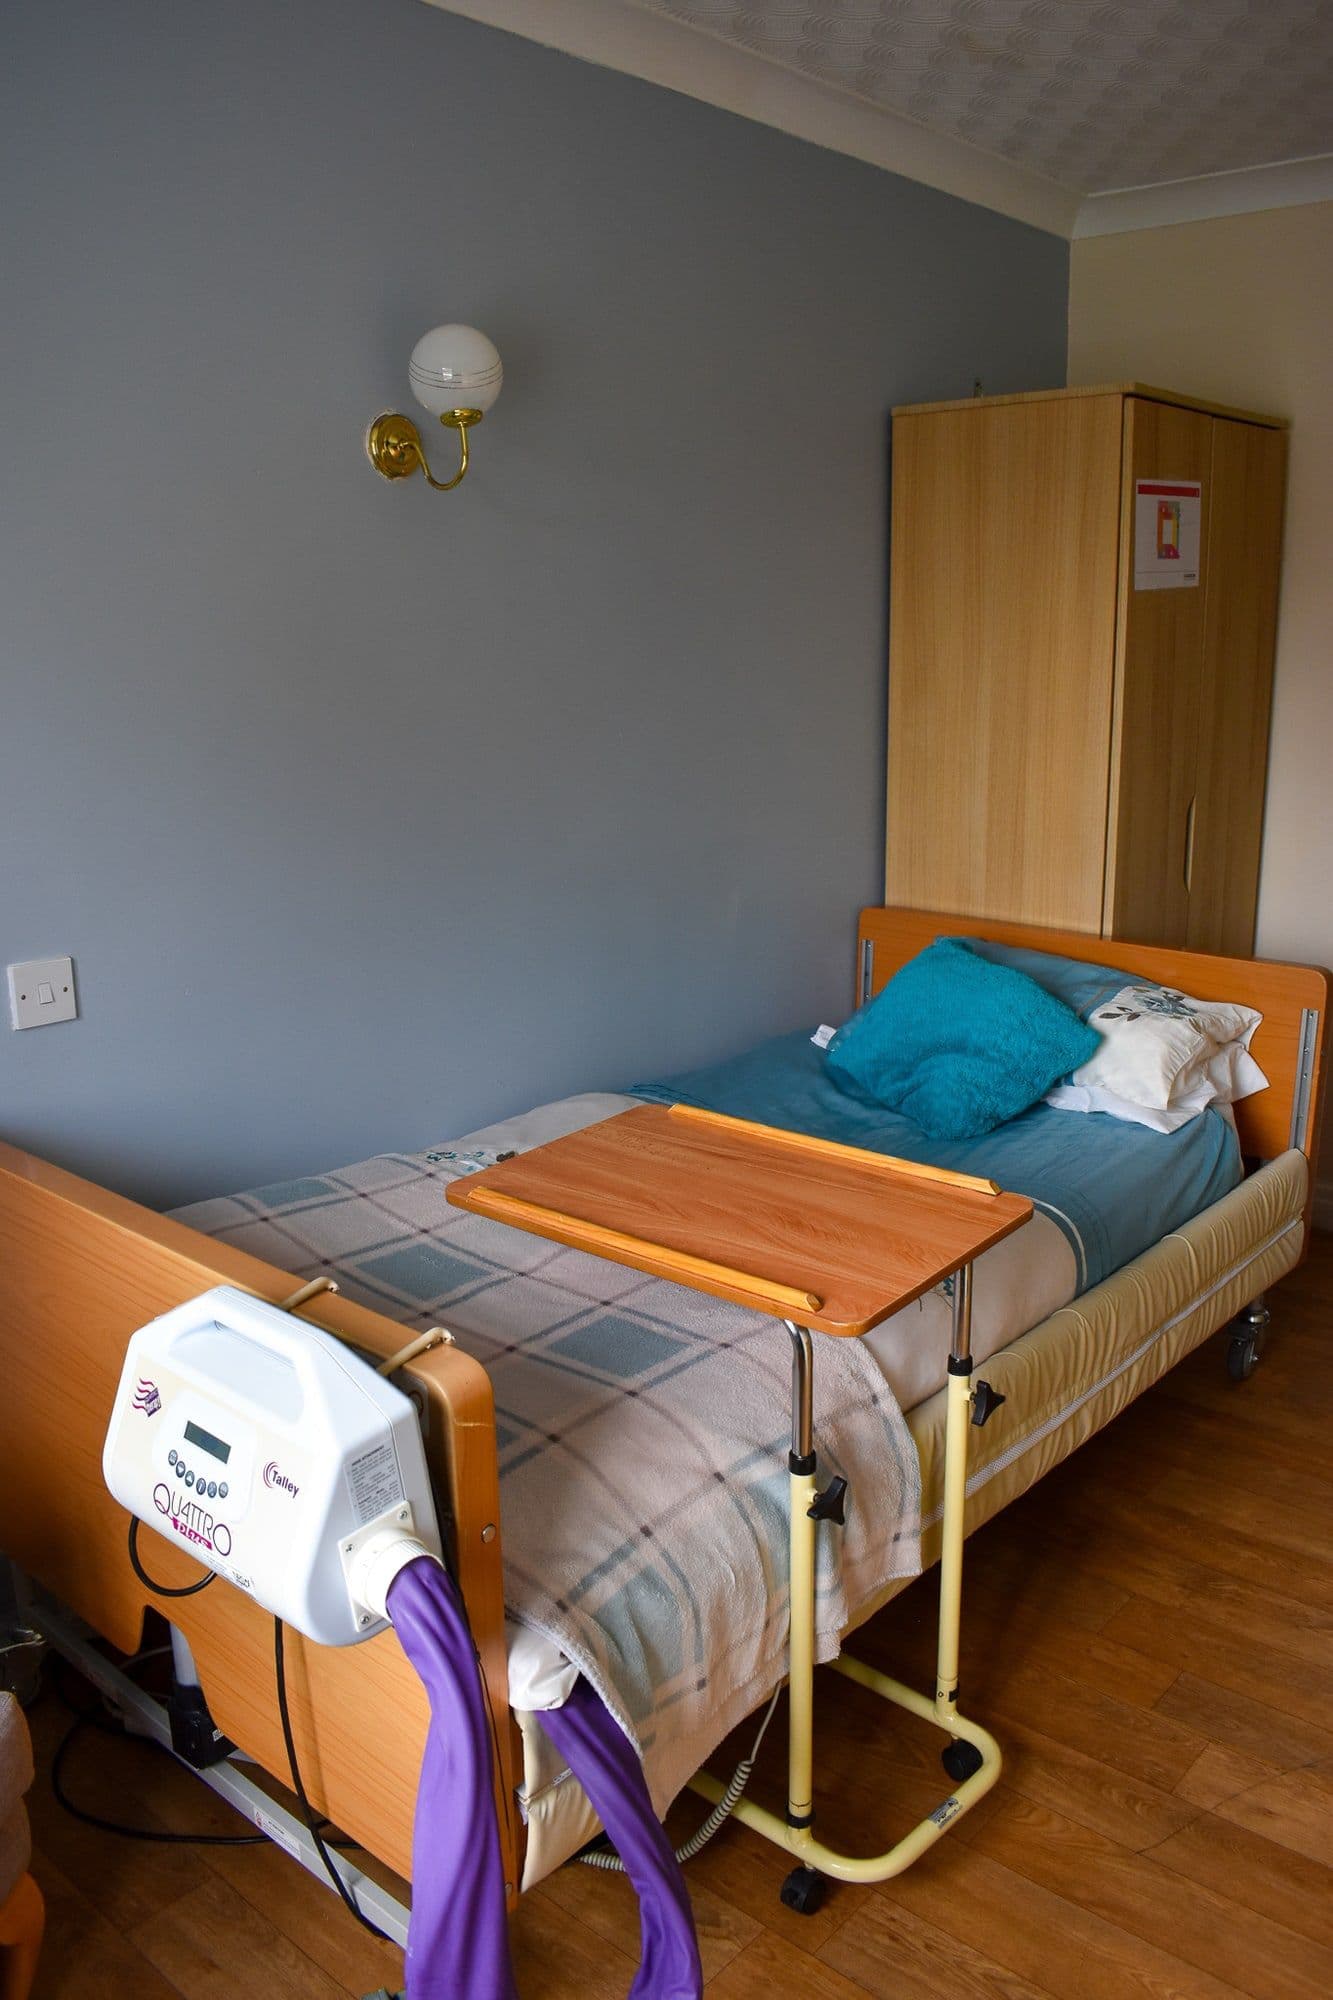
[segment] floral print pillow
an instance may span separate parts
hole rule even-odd
[[[1074,1085],[1110,1091],[1139,1105],[1167,1108],[1196,1092],[1218,1050],[1236,1042],[1246,1047],[1262,1015],[1243,1006],[1199,1000],[1161,986],[1129,984],[1089,1014],[1088,1022],[1103,1038],[1095,1055],[1071,1074]]]

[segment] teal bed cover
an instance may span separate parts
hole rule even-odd
[[[1077,1259],[1079,1292],[1089,1289],[1230,1191],[1244,1177],[1237,1137],[1229,1117],[1212,1108],[1169,1135],[1104,1115],[1057,1111],[1041,1103],[982,1137],[956,1141],[929,1139],[917,1126],[831,1074],[822,1050],[802,1031],[768,1041],[734,1058],[664,1080],[630,1085],[631,1094],[656,1103],[682,1102],[879,1152],[995,1179],[1005,1189],[1026,1195],[1063,1230]]]

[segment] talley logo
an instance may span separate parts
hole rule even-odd
[[[284,1491],[291,1497],[295,1497],[299,1490],[295,1482],[278,1468],[275,1462],[269,1461],[264,1468],[262,1478],[267,1487]]]
[[[132,1403],[132,1407],[150,1417],[158,1413],[162,1406],[161,1395],[157,1385],[149,1378],[138,1378]]]

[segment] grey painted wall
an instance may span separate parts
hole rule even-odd
[[[893,402],[1062,381],[1068,260],[1056,239],[691,101],[404,0],[237,0],[202,8],[168,0],[9,0],[0,99],[3,438],[0,618],[3,960],[71,951],[83,1006],[78,1024],[0,1037],[0,1132],[152,1202],[172,1202],[435,1140],[536,1101],[693,1063],[847,1006],[854,910],[880,892],[887,409]],[[409,402],[405,360],[418,333],[447,317],[475,321],[500,345],[508,386],[476,440],[475,472],[451,497],[379,481],[362,453],[368,419]]]

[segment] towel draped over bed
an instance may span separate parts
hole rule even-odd
[[[513,1618],[549,1636],[581,1671],[641,1751],[654,1803],[662,1810],[725,1734],[758,1705],[786,1673],[790,1343],[780,1321],[602,1261],[447,1206],[444,1183],[495,1161],[490,1149],[379,1157],[342,1171],[199,1206],[189,1219],[305,1276],[336,1262],[345,1294],[414,1325],[445,1324],[490,1373],[495,1393],[507,1607]],[[819,1340],[815,1371],[815,1423],[822,1481],[839,1474],[850,1482],[846,1526],[820,1525],[817,1657],[832,1658],[857,1611],[893,1579],[919,1571],[920,1466],[901,1411],[875,1359],[855,1340]]]

